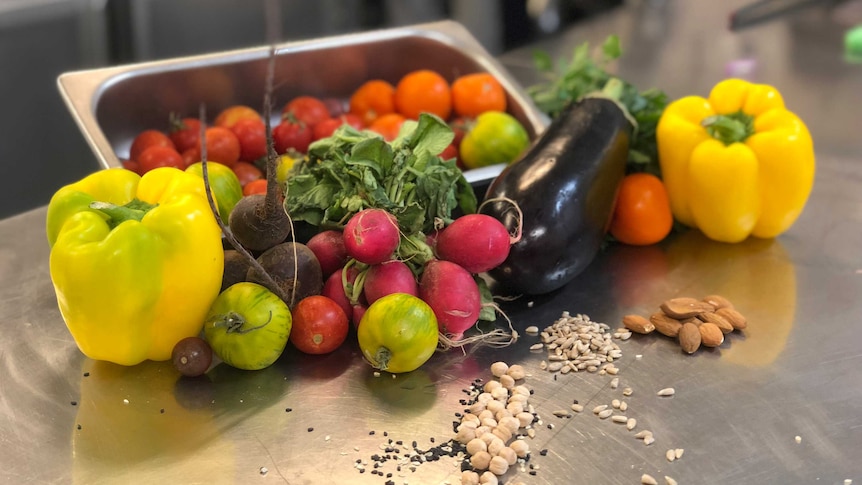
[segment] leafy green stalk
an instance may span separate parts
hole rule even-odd
[[[622,51],[618,37],[613,35],[607,38],[600,48],[600,56],[591,55],[589,43],[583,43],[575,48],[572,58],[568,63],[561,60],[557,66],[546,52],[538,51],[534,53],[534,62],[537,69],[546,77],[546,81],[529,87],[527,91],[539,109],[553,118],[559,114],[565,106],[586,96],[604,90],[609,83],[620,83],[622,86],[614,86],[616,98],[628,111],[636,123],[636,130],[629,152],[627,172],[647,172],[660,175],[655,134],[657,123],[668,102],[668,97],[664,92],[654,89],[640,91],[633,85],[610,74],[606,69],[609,63],[620,57]]]

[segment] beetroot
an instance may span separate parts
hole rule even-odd
[[[478,285],[471,274],[467,270],[452,262],[441,260],[433,260],[426,264],[420,280],[419,291],[420,298],[428,304],[435,313],[441,333],[452,335],[455,340],[459,339],[465,331],[474,325],[478,320],[481,307],[481,297]]]
[[[478,274],[492,269],[503,263],[508,255],[511,242],[507,228],[498,220],[490,216],[482,214],[470,214],[457,218],[438,235],[436,242],[436,253],[440,259],[456,263],[471,273]]]
[[[392,260],[371,266],[367,271],[364,282],[363,291],[369,305],[378,299],[389,294],[396,293],[406,293],[414,296],[418,296],[418,285],[414,275],[410,269],[404,262],[397,260]]]
[[[340,268],[342,268],[348,259],[347,253],[345,248],[343,236],[341,232],[333,230],[327,230],[314,235],[310,238],[306,244],[314,253],[320,263],[323,277],[326,278]]]
[[[346,224],[343,235],[345,247],[348,255],[360,262],[371,265],[381,263],[390,259],[397,248],[400,241],[400,235],[397,221],[394,216],[381,209],[365,209],[354,215]]]

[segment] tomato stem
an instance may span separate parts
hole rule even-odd
[[[243,328],[247,322],[244,316],[234,311],[231,311],[226,314],[219,315],[213,318],[213,327],[225,327],[228,334],[232,333],[245,334],[264,327],[269,324],[272,319],[272,311],[269,312],[269,317],[263,324],[248,328]]]
[[[384,371],[387,370],[389,362],[392,356],[391,352],[388,348],[380,346],[377,350],[374,356],[375,363],[377,368]]]

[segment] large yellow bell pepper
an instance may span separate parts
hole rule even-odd
[[[707,99],[695,96],[682,98],[668,105],[657,126],[656,135],[662,176],[669,193],[672,212],[678,221],[688,226],[698,228],[711,239],[724,242],[739,242],[751,235],[762,238],[774,238],[788,229],[801,213],[812,188],[815,171],[814,149],[810,134],[804,123],[794,114],[786,109],[780,93],[772,86],[750,83],[736,78],[717,83]]]
[[[132,366],[148,359],[159,361],[170,359],[173,346],[183,338],[200,334],[207,311],[219,293],[223,271],[223,254],[220,229],[215,220],[199,177],[173,168],[158,168],[141,177],[129,170],[117,169],[99,171],[57,191],[48,206],[46,229],[50,246],[50,272],[60,310],[67,326],[81,351],[90,358]]]

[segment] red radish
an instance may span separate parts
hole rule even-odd
[[[459,340],[465,331],[474,325],[478,320],[481,307],[481,298],[478,285],[469,272],[457,264],[442,260],[433,260],[426,264],[420,280],[419,295],[433,310],[438,320],[439,329],[442,333],[451,335],[454,340]]]
[[[347,222],[343,234],[345,247],[348,255],[360,262],[371,265],[381,263],[390,259],[393,253],[397,249],[400,239],[399,228],[395,217],[382,209],[365,209],[356,214]]]
[[[391,260],[370,267],[366,274],[363,286],[363,291],[369,305],[378,299],[389,294],[396,293],[406,293],[414,296],[418,296],[418,286],[415,276],[408,266],[404,262],[397,260]]]
[[[327,230],[314,235],[309,240],[306,245],[315,255],[320,263],[324,279],[345,265],[348,259],[347,253],[345,248],[343,236],[341,232],[333,230]]]
[[[343,272],[343,268],[333,272],[325,281],[321,294],[335,301],[344,311],[348,316],[353,314],[352,305],[349,297],[345,294],[342,276]],[[347,271],[347,280],[351,285],[355,280],[359,272],[356,268],[350,267]]]
[[[353,305],[352,312],[352,320],[354,328],[358,328],[362,318],[368,308],[367,305],[360,304]]]
[[[456,263],[471,273],[478,274],[497,267],[505,261],[508,255],[511,242],[508,230],[500,221],[490,216],[482,214],[469,214],[457,218],[438,235],[436,243],[436,252],[439,258]]]

